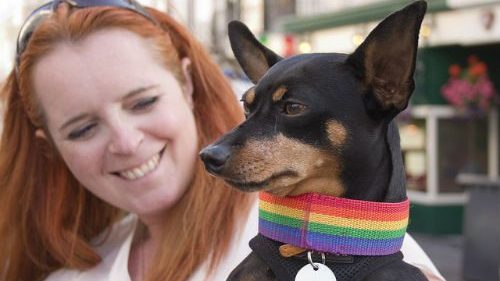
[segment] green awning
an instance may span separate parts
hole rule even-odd
[[[291,17],[284,19],[282,26],[284,32],[295,33],[301,33],[347,25],[376,21],[384,18],[391,13],[397,11],[413,1],[406,0],[391,0],[343,10],[334,12],[310,16],[298,17]],[[428,0],[428,13],[450,10],[446,0]]]

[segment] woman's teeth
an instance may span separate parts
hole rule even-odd
[[[120,172],[120,176],[129,180],[135,180],[143,177],[151,172],[158,166],[160,158],[160,153],[158,153],[149,160],[140,166],[129,170]]]

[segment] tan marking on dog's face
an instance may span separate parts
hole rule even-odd
[[[284,95],[287,91],[287,88],[285,86],[281,86],[273,93],[272,98],[273,102],[276,102],[282,99]]]
[[[228,168],[225,177],[237,182],[250,183],[257,183],[269,181],[268,185],[251,191],[264,190],[280,196],[291,195],[313,192],[337,196],[344,194],[344,186],[340,179],[341,166],[338,158],[326,152],[279,134],[271,139],[263,140],[250,140],[238,151],[234,152],[227,164]]]
[[[328,137],[331,143],[336,147],[340,147],[344,145],[347,139],[347,130],[340,122],[333,120],[328,120],[326,124],[326,129]]]
[[[252,88],[245,93],[243,98],[245,103],[248,105],[251,105],[255,100],[255,96],[256,96],[254,88]]]

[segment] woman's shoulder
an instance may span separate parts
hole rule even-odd
[[[79,280],[78,275],[79,277],[79,271],[75,270],[64,269],[60,269],[50,274],[45,280],[46,281],[64,281],[62,280],[74,281]]]
[[[130,247],[137,221],[137,217],[133,215],[128,215],[113,225],[109,233],[105,231],[95,238],[91,242],[95,251],[101,256],[102,260],[99,264],[94,267],[87,270],[79,270],[67,268],[60,269],[50,274],[44,281],[79,281],[112,280],[130,280],[128,273],[128,259]]]
[[[421,270],[426,276],[430,280],[435,280],[439,281],[441,280],[445,280],[426,253],[425,252],[409,233],[406,233],[401,250],[404,256],[404,261],[415,266]]]

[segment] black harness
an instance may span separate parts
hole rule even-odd
[[[362,281],[369,275],[380,268],[388,265],[392,263],[402,262],[403,256],[401,252],[397,253],[385,256],[347,256],[330,254],[326,254],[326,261],[325,265],[329,267],[334,273],[338,281]],[[280,255],[279,248],[283,243],[272,240],[259,234],[251,240],[249,244],[251,248],[271,269],[276,276],[278,281],[288,281],[295,280],[298,271],[306,265],[310,265],[305,253],[289,258],[285,258]],[[313,254],[313,260],[320,263],[322,259],[318,254]]]

